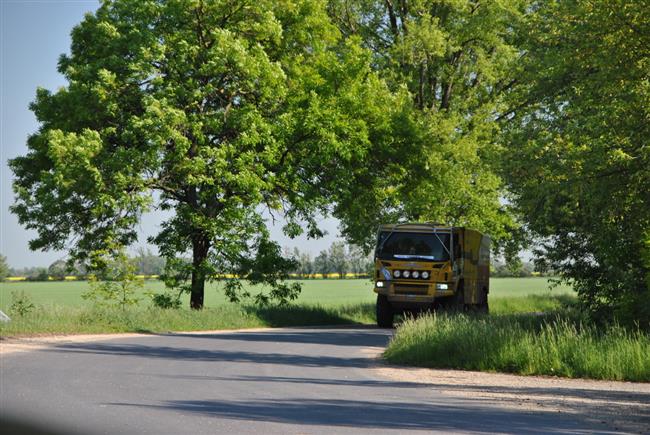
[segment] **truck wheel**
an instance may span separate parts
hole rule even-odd
[[[394,318],[393,310],[386,296],[381,294],[377,296],[376,310],[377,326],[384,328],[393,328],[393,316]]]

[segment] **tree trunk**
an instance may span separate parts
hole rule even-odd
[[[201,236],[194,237],[192,242],[193,246],[193,264],[191,288],[190,307],[192,309],[202,309],[204,304],[205,274],[203,263],[207,257],[209,246],[207,239]]]

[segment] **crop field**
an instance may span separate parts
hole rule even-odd
[[[206,287],[205,308],[199,312],[189,310],[189,295],[182,296],[182,308],[177,310],[154,308],[148,293],[165,291],[161,281],[146,281],[137,296],[140,300],[136,305],[121,309],[117,307],[99,307],[81,297],[89,288],[88,282],[17,282],[0,284],[0,309],[12,317],[10,323],[0,323],[0,335],[11,336],[42,334],[119,332],[148,331],[152,332],[244,328],[248,327],[353,324],[373,324],[375,320],[375,295],[372,291],[372,284],[368,279],[301,280],[303,290],[298,299],[286,307],[259,307],[246,300],[236,304],[226,300],[219,283],[212,283]],[[498,278],[492,280],[490,303],[493,314],[553,311],[574,298],[572,290],[565,286],[549,290],[547,279],[531,278],[520,279]],[[13,307],[15,300],[22,296],[32,307],[20,316]],[[254,294],[261,289],[251,288],[250,293]]]
[[[8,282],[0,283],[0,310],[7,312],[12,304],[12,292],[24,292],[34,304],[42,306],[56,306],[75,307],[90,306],[91,302],[83,299],[81,295],[89,289],[88,283],[83,281],[51,281],[47,282]],[[372,291],[372,282],[366,279],[328,279],[326,280],[301,280],[303,289],[296,303],[301,304],[327,306],[329,307],[365,303],[374,303],[375,295]],[[564,284],[549,291],[549,284],[547,278],[491,278],[490,301],[494,308],[510,306],[509,311],[518,311],[517,306],[523,303],[522,299],[542,300],[546,298],[552,299],[573,294],[572,289]],[[219,307],[229,303],[224,296],[219,283],[206,284],[205,307]],[[164,292],[164,286],[161,281],[151,280],[144,283],[144,287],[139,296],[142,300],[140,305],[147,305],[147,292]],[[183,306],[189,305],[189,295],[183,295]]]

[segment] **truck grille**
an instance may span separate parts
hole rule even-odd
[[[409,284],[395,284],[394,289],[395,294],[427,294],[428,285]]]

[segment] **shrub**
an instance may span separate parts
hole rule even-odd
[[[27,294],[23,291],[18,292],[16,291],[12,291],[12,304],[10,308],[10,312],[19,316],[22,317],[32,311],[35,307],[35,306]]]
[[[136,305],[140,299],[135,297],[136,291],[142,288],[144,284],[142,280],[137,278],[135,274],[136,268],[129,259],[123,247],[111,257],[103,255],[99,260],[101,263],[102,281],[98,276],[93,274],[89,275],[90,290],[82,295],[83,298],[93,300],[96,305],[101,306],[118,306],[124,310],[127,306]]]

